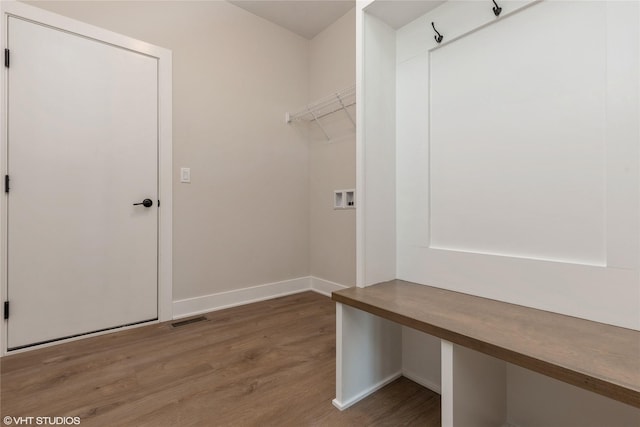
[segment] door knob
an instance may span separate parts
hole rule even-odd
[[[147,208],[152,206],[153,205],[153,201],[152,200],[147,198],[148,199],[145,199],[141,202],[132,204],[135,206],[138,205],[142,205]]]

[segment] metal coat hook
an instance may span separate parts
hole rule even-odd
[[[498,5],[495,0],[492,0],[495,6],[493,9],[492,9],[496,17],[499,16],[502,10],[502,8],[498,6]]]
[[[442,35],[437,31],[435,27],[434,22],[431,23],[431,24],[433,28],[437,35],[434,36],[434,40],[435,39],[437,43],[441,43],[443,39],[443,35]]]

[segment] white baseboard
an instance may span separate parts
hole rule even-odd
[[[310,286],[312,290],[323,295],[330,297],[332,292],[348,288],[348,287],[340,284],[323,279],[312,276],[310,276],[311,285]]]
[[[311,276],[304,277],[228,291],[175,301],[173,303],[173,319],[178,319],[223,309],[307,291],[313,291],[329,297],[333,291],[347,288],[347,286]]]
[[[425,378],[411,371],[403,370],[402,375],[408,379],[417,383],[426,388],[439,394],[443,394],[442,393],[441,385],[431,380]]]
[[[361,392],[344,402],[341,402],[336,399],[332,400],[332,404],[341,411],[346,409],[363,399],[377,391],[398,378],[402,376],[402,372],[398,372],[393,374],[377,383]]]
[[[176,301],[173,304],[173,318],[177,319],[237,306],[265,300],[311,290],[309,277],[303,277],[294,279],[288,280],[229,291]]]
[[[347,288],[347,286],[311,276],[298,278],[212,294],[172,302],[172,319],[179,319],[223,309],[307,291],[313,291],[329,297],[333,291]],[[50,346],[87,337],[83,336],[64,340],[22,350],[14,350],[11,354]],[[89,336],[96,336],[114,332],[113,330],[95,333]],[[122,330],[139,327],[139,325],[124,327],[117,329]],[[0,352],[0,357],[6,355],[6,350]]]

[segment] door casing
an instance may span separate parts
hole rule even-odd
[[[172,320],[172,128],[172,54],[170,50],[153,45],[97,27],[21,3],[2,1],[0,5],[1,18],[0,23],[0,43],[4,49],[7,45],[7,21],[9,16],[14,16],[130,50],[148,55],[158,59],[158,155],[159,159],[158,170],[158,192],[161,203],[158,214],[158,322]],[[0,201],[0,301],[7,301],[7,194],[3,192]],[[0,113],[3,131],[0,135],[0,165],[3,176],[7,172],[7,68],[3,66],[1,71],[2,79],[0,86]],[[7,355],[7,321],[5,320],[0,328],[0,355]],[[23,350],[15,350],[10,353],[15,353],[53,344],[45,344]],[[54,343],[76,340],[80,338],[71,338]]]

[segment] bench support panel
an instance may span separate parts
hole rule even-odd
[[[442,340],[441,342],[442,378],[442,427],[463,427],[472,425],[478,427],[492,427],[504,425],[507,419],[506,362]]]
[[[401,325],[352,307],[336,303],[336,328],[336,398],[333,402],[334,406],[342,410],[347,408],[402,375],[402,336]]]

